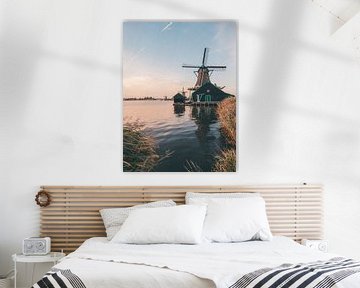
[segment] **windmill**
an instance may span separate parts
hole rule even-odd
[[[204,54],[203,52],[202,62],[201,66],[195,65],[182,65],[183,68],[187,68],[198,69],[198,70],[194,72],[197,78],[196,82],[193,88],[189,88],[189,90],[195,90],[207,83],[211,83],[210,78],[211,75],[213,71],[217,71],[226,69],[226,66],[217,65],[215,66],[207,66],[207,60],[208,56],[209,48],[204,48]]]

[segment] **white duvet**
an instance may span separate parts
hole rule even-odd
[[[326,260],[338,256],[311,250],[285,237],[274,237],[273,241],[255,241],[239,243],[208,243],[197,245],[176,245],[170,244],[148,245],[113,244],[109,242],[104,238],[92,238],[86,241],[77,250],[66,257],[54,267],[61,269],[69,269],[81,278],[87,288],[97,287],[146,288],[170,288],[190,287],[197,288],[210,287],[227,288],[243,275],[265,267],[275,267],[285,263],[305,263],[320,260]],[[360,272],[340,281],[335,287],[355,288],[360,287]]]

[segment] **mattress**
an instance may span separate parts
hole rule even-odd
[[[236,286],[237,281],[243,278],[248,279],[248,275],[253,275],[254,271],[270,271],[274,267],[284,267],[283,271],[291,269],[291,264],[306,263],[313,263],[319,261],[331,261],[328,259],[336,259],[337,255],[316,251],[301,245],[285,237],[274,237],[273,241],[251,241],[239,243],[206,243],[198,245],[179,245],[169,244],[147,245],[113,244],[109,242],[104,238],[92,238],[86,241],[77,250],[66,257],[58,264],[54,268],[60,271],[70,271],[80,279],[84,285],[78,287],[119,287],[124,288],[133,287],[150,288],[177,287],[209,288],[250,287],[254,286]],[[351,273],[332,285],[323,287],[346,287],[353,288],[360,287],[360,272],[354,269],[359,269],[360,263],[353,263]],[[297,270],[301,269],[307,271],[308,267],[302,268],[294,266]],[[333,262],[327,262],[328,264],[333,266]],[[258,287],[272,287],[270,286],[255,286]],[[302,287],[316,287],[303,285]]]

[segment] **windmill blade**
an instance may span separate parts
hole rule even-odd
[[[182,65],[183,68],[199,68],[202,66],[188,65]]]
[[[207,62],[209,48],[204,48],[204,52],[202,62],[202,66],[205,66]]]
[[[226,66],[217,65],[215,66],[206,66],[207,68],[212,69],[218,69],[216,68],[221,69],[226,69]]]

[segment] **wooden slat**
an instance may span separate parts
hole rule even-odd
[[[274,235],[284,235],[298,241],[304,238],[320,239],[322,235],[323,212],[322,207],[322,186],[314,184],[301,185],[272,185],[216,186],[146,186],[142,187],[136,186],[44,186],[40,187],[51,195],[51,204],[47,207],[41,208],[41,221],[40,226],[41,236],[52,236],[52,249],[59,252],[62,248],[66,253],[72,252],[88,238],[93,237],[106,236],[99,210],[103,208],[128,207],[153,201],[172,199],[179,204],[184,204],[186,192],[220,193],[259,192],[266,201],[269,223]]]

